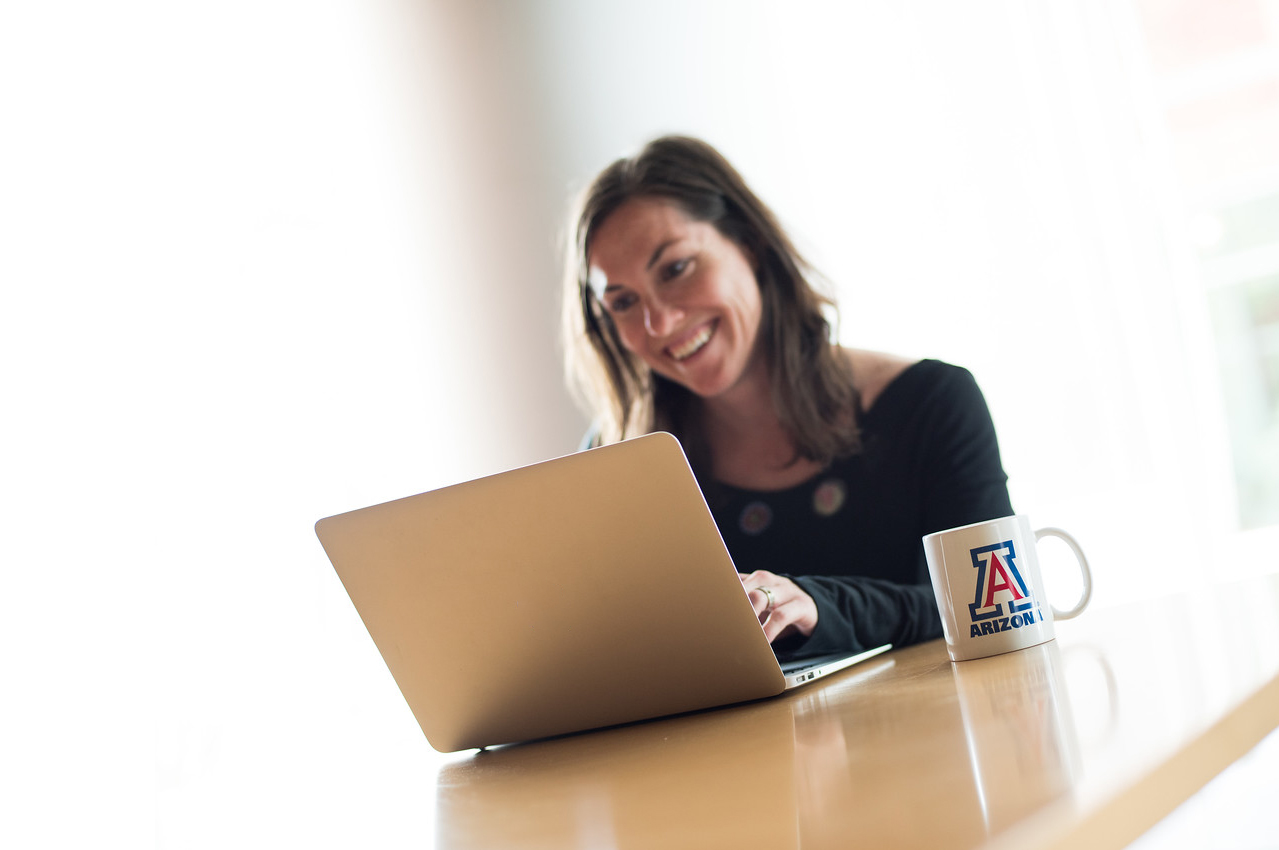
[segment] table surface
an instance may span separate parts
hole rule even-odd
[[[1028,650],[952,664],[941,641],[900,649],[775,699],[466,755],[441,764],[436,785],[436,844],[441,847],[846,847],[852,839],[860,846],[925,847],[1121,847],[1131,842],[1279,726],[1279,575],[1096,611],[1057,625],[1057,640]]]

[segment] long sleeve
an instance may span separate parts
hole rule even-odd
[[[787,641],[774,646],[779,655],[811,656],[850,651],[858,652],[888,643],[904,646],[942,636],[941,622],[930,584],[904,585],[881,579],[839,576],[790,576],[800,587],[813,598],[818,608],[818,626],[807,639]]]

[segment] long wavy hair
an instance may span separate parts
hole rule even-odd
[[[614,323],[588,282],[591,240],[604,221],[624,203],[637,198],[656,198],[675,204],[693,220],[709,223],[754,260],[763,309],[759,336],[769,368],[774,408],[800,457],[825,463],[860,450],[857,416],[859,405],[848,363],[831,337],[836,308],[833,298],[810,283],[815,274],[795,248],[769,208],[760,201],[729,162],[708,143],[689,137],[665,136],[649,142],[634,156],[617,160],[602,171],[580,196],[570,219],[562,330],[570,384],[595,422],[595,444],[609,443],[654,430],[669,430],[682,440],[695,469],[708,459],[709,449],[696,420],[696,397],[684,387],[652,372],[642,360],[624,348]]]

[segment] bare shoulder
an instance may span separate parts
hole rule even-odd
[[[887,353],[847,348],[842,349],[852,368],[854,384],[861,397],[863,409],[869,410],[882,391],[908,368],[918,362],[918,358],[910,358]]]

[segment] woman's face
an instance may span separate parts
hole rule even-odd
[[[661,199],[637,198],[623,204],[599,225],[592,239],[589,258],[591,287],[614,322],[623,345],[656,372],[704,398],[717,398],[740,384],[744,376],[762,374],[757,340],[762,312],[760,292],[752,264],[743,250],[709,223],[691,220],[679,206]]]

